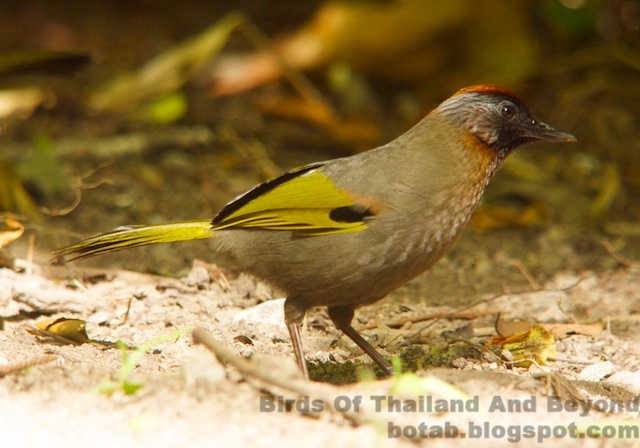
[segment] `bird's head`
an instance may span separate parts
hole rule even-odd
[[[577,139],[567,132],[560,130],[534,119],[526,105],[512,93],[504,89],[490,85],[478,85],[462,89],[441,104],[434,112],[443,116],[451,122],[461,126],[467,132],[476,137],[486,146],[500,153],[504,156],[520,145],[537,140],[553,142],[573,142]]]

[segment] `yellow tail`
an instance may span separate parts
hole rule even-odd
[[[204,221],[191,221],[156,225],[146,226],[137,226],[121,227],[109,232],[90,237],[79,242],[54,252],[53,261],[69,261],[76,260],[128,248],[153,244],[174,242],[210,238],[213,234],[211,220]]]

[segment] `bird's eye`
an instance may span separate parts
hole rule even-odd
[[[517,111],[516,107],[510,104],[506,104],[502,106],[501,111],[502,116],[506,119],[511,119],[516,115]]]

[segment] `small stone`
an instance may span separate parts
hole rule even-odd
[[[89,323],[90,323],[98,325],[106,323],[113,319],[114,317],[113,313],[108,312],[103,310],[104,311],[100,311],[96,312],[90,316],[85,320]]]
[[[454,359],[451,364],[454,367],[462,369],[466,367],[468,363],[468,362],[465,358],[461,357]]]
[[[623,388],[636,395],[640,394],[640,371],[635,372],[625,371],[621,371],[614,374],[608,378],[602,383],[605,385],[612,385],[617,386]]]
[[[205,267],[198,265],[194,265],[184,281],[188,286],[205,287],[209,285],[210,281],[209,273]]]
[[[277,299],[267,301],[253,307],[237,312],[233,318],[233,323],[239,323],[243,321],[248,324],[265,326],[264,325],[277,327],[286,331],[286,326],[284,322],[284,303],[285,299]]]
[[[611,375],[616,372],[617,368],[611,361],[606,361],[599,363],[590,365],[584,368],[580,373],[578,377],[580,380],[594,382],[599,381],[610,376]]]

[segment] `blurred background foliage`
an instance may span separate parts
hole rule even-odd
[[[640,236],[640,0],[454,0],[367,0],[301,1],[287,0],[172,1],[158,0],[70,2],[59,0],[6,0],[0,3],[0,215],[24,221],[43,249],[70,239],[75,232],[90,233],[128,223],[146,223],[211,216],[230,198],[280,170],[309,162],[368,149],[398,136],[443,99],[463,86],[490,82],[516,91],[541,119],[575,133],[580,143],[570,148],[521,151],[504,168],[473,224],[479,230],[513,227],[529,229],[560,226],[568,236],[588,231],[609,237],[636,254]],[[60,77],[59,66],[47,61],[51,52],[86,52],[94,63],[84,70],[68,64],[68,77]],[[42,71],[16,69],[16,54],[45,62]]]

